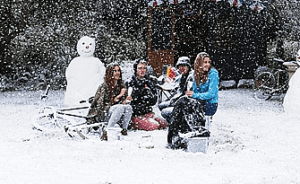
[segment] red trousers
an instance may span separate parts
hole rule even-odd
[[[150,113],[144,115],[138,116],[134,116],[132,119],[132,124],[134,129],[143,130],[149,131],[159,129],[165,129],[168,125],[168,123],[166,121],[159,118],[154,117],[154,112],[150,112]]]

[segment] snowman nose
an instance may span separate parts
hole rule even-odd
[[[89,49],[89,46],[86,46],[86,49]]]

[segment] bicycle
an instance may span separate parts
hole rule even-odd
[[[274,58],[273,59],[273,68],[271,69],[267,67],[261,67],[257,69],[256,73],[258,73],[254,80],[254,98],[259,99],[265,100],[269,100],[272,96],[278,96],[284,93],[288,90],[289,85],[289,76],[287,68],[284,64],[284,61],[280,59]],[[298,68],[300,66],[298,62],[293,62],[291,63],[297,64]]]
[[[105,122],[99,122],[90,124],[86,121],[88,117],[76,114],[69,113],[69,111],[73,111],[85,109],[89,109],[89,106],[85,106],[72,108],[57,109],[52,106],[43,106],[39,111],[37,115],[33,117],[32,128],[39,131],[46,133],[60,132],[64,132],[68,134],[71,138],[75,137],[74,133],[76,133],[83,139],[88,139],[95,135],[100,137],[103,129],[106,124]],[[43,103],[47,99],[49,90],[51,85],[48,85],[46,91],[41,95],[40,99]],[[82,118],[86,120],[84,122],[80,122],[74,121],[76,120],[70,117]],[[87,100],[83,100],[79,103],[84,103],[88,102],[91,103],[92,99],[92,98]],[[90,118],[96,118],[94,117],[89,117]]]

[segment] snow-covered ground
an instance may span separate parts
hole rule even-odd
[[[269,101],[258,101],[252,98],[252,89],[232,89],[220,91],[219,108],[211,126],[211,135],[209,148],[206,154],[186,152],[181,150],[165,149],[167,130],[159,130],[151,132],[139,131],[130,131],[126,140],[110,142],[106,142],[95,139],[83,140],[79,137],[72,139],[64,133],[58,133],[51,135],[46,135],[31,129],[31,118],[37,113],[38,109],[40,92],[10,92],[0,93],[0,112],[1,132],[0,137],[1,141],[0,154],[0,183],[10,184],[14,183],[31,184],[57,184],[61,183],[68,184],[82,183],[87,184],[124,184],[156,183],[172,184],[177,183],[194,184],[198,183],[217,184],[247,184],[262,183],[271,184],[300,183],[300,147],[298,142],[300,138],[300,124],[298,119],[285,116],[281,102],[282,98],[274,98]],[[64,92],[50,90],[48,104],[58,106],[63,103]],[[153,138],[154,149],[138,148],[142,136],[151,134]]]

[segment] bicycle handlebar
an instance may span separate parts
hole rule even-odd
[[[50,86],[48,83],[46,90],[44,94],[41,94],[41,95],[40,99],[43,100],[41,99],[47,98],[50,87]]]
[[[296,64],[299,68],[300,66],[300,61],[292,61],[292,63]]]
[[[284,61],[282,59],[278,58],[273,58],[274,63],[275,62],[284,63]]]

